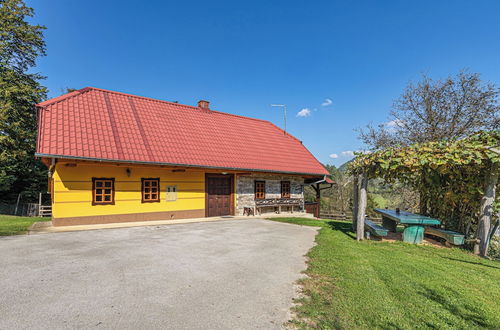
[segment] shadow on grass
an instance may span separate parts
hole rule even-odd
[[[357,239],[355,234],[352,230],[352,224],[348,222],[343,223],[343,222],[328,221],[327,224],[330,228],[334,230],[343,232],[345,235],[353,239]]]
[[[454,258],[442,256],[440,257],[454,261],[466,263],[483,266],[486,267],[497,269],[500,269],[500,266],[497,266],[484,264],[480,262],[468,261]]]
[[[449,287],[446,287],[446,295],[443,294],[434,289],[426,288],[418,292],[425,297],[439,304],[451,313],[455,317],[463,319],[464,321],[472,323],[480,327],[486,328],[490,328],[492,325],[485,320],[485,316],[474,306],[456,291]]]

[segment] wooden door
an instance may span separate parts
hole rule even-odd
[[[209,217],[231,215],[233,214],[233,175],[226,175],[206,174],[206,215]]]

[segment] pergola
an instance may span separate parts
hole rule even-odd
[[[489,238],[492,232],[491,224],[495,209],[495,204],[500,204],[496,194],[500,169],[500,130],[491,132],[481,132],[464,139],[422,143],[406,147],[392,148],[381,150],[368,154],[359,154],[350,165],[349,169],[354,178],[353,203],[353,228],[356,232],[357,241],[363,239],[367,201],[368,181],[373,178],[383,178],[388,182],[401,181],[420,192],[420,212],[424,214],[429,213],[435,213],[439,207],[452,207],[461,203],[468,203],[477,213],[477,227],[476,236],[478,240],[475,249],[481,256],[486,256],[488,250]],[[442,201],[435,201],[429,196],[441,196]]]

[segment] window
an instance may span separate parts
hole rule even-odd
[[[265,181],[255,181],[255,199],[265,199]]]
[[[93,184],[93,196],[92,205],[105,205],[109,204],[113,205],[115,201],[115,191],[114,178],[92,178]]]
[[[177,199],[177,188],[174,184],[174,186],[167,186],[166,191],[166,201],[176,201]]]
[[[142,178],[142,203],[156,202],[160,202],[160,195],[159,190],[160,182],[159,178]]]
[[[281,198],[290,198],[290,181],[281,181]]]

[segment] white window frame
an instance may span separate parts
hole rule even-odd
[[[176,201],[178,197],[177,194],[177,186],[175,185],[167,185],[166,188],[166,200],[167,202]]]

